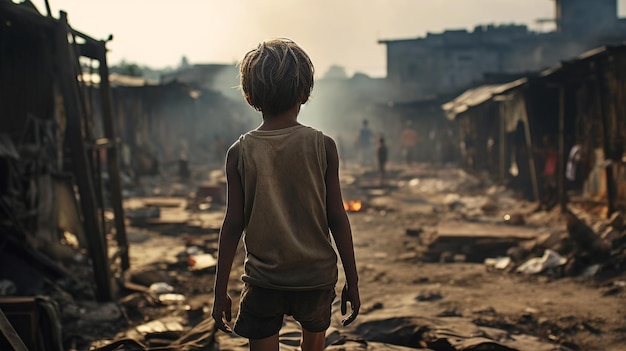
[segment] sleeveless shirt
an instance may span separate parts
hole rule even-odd
[[[331,242],[326,209],[326,193],[325,176],[327,165],[324,137],[322,132],[307,126],[299,125],[270,131],[253,130],[243,135],[239,140],[239,156],[238,170],[241,177],[244,193],[244,233],[243,240],[246,252],[242,280],[247,283],[266,288],[282,290],[307,290],[333,287],[338,279],[337,256]]]

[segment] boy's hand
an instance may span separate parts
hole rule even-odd
[[[232,300],[227,293],[222,299],[217,296],[215,296],[212,313],[212,316],[215,322],[215,326],[220,330],[226,333],[232,333],[232,329],[225,323],[231,321],[232,316],[231,314]]]
[[[352,287],[348,287],[347,282],[342,289],[341,298],[341,312],[344,316],[347,312],[347,303],[350,302],[351,307],[352,311],[350,315],[342,321],[342,325],[346,326],[353,322],[356,318],[359,312],[360,306],[360,300],[358,288],[356,285]]]

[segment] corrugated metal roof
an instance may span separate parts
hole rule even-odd
[[[552,67],[546,69],[540,72],[539,76],[543,78],[550,77],[555,75],[561,72],[569,66],[574,65],[578,63],[596,59],[602,55],[607,55],[622,50],[626,50],[626,43],[623,45],[607,45],[596,48],[586,51],[572,59],[563,61],[556,65]]]
[[[489,100],[493,97],[507,92],[521,86],[527,82],[528,78],[520,78],[520,79],[510,82],[502,84],[496,84],[484,85],[469,89],[449,102],[448,102],[441,106],[449,120],[454,120],[458,114],[462,113],[468,110],[472,107],[477,106]]]

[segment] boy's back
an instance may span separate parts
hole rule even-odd
[[[292,127],[269,131],[255,130],[246,134],[239,139],[240,160],[238,166],[244,190],[244,240],[248,253],[243,281],[262,287],[285,290],[303,290],[333,287],[337,280],[337,258],[330,241],[326,211],[326,196],[325,177],[327,165],[323,132],[301,125]]]

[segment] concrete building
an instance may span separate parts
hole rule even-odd
[[[590,33],[600,33],[613,31],[618,24],[619,20],[617,13],[617,0],[556,0],[556,18],[557,31],[571,36],[578,37],[584,36]]]
[[[478,25],[472,31],[464,30],[447,30],[441,33],[428,33],[425,37],[409,39],[381,40],[378,42],[387,45],[387,79],[397,93],[396,100],[407,101],[423,98],[430,95],[452,93],[482,82],[485,74],[511,75],[538,71],[554,65],[565,59],[576,56],[585,51],[605,44],[617,44],[626,40],[626,21],[618,18],[617,11],[617,0],[555,0],[555,31],[544,33],[530,31],[526,25]]]

